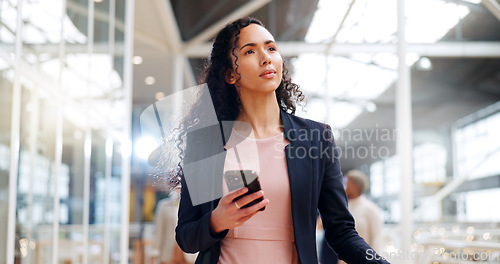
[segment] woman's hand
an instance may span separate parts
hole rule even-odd
[[[212,212],[210,218],[210,229],[214,234],[219,233],[227,229],[231,229],[241,225],[251,218],[253,216],[259,212],[259,210],[268,204],[269,200],[265,199],[247,208],[242,208],[242,207],[258,198],[263,197],[264,193],[262,190],[251,194],[243,195],[248,192],[248,188],[244,187],[229,193],[221,198],[217,207]],[[239,196],[243,196],[235,202],[232,201]]]

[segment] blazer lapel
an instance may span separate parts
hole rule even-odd
[[[282,120],[284,128],[284,134],[286,139],[291,142],[285,148],[286,158],[290,185],[291,197],[292,215],[294,223],[294,228],[299,228],[302,223],[297,223],[297,219],[308,219],[308,217],[300,217],[300,212],[304,213],[310,211],[312,195],[312,163],[311,159],[308,155],[311,143],[307,139],[308,128],[303,127],[299,127],[299,125],[292,123],[287,113],[282,111]]]

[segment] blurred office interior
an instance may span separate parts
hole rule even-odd
[[[292,74],[292,80],[300,85],[309,102],[297,115],[331,124],[334,129],[343,171],[358,168],[370,176],[370,186],[366,196],[382,209],[384,222],[384,253],[394,263],[500,263],[500,136],[500,2],[496,0],[248,0],[0,0],[0,263],[151,263],[155,208],[158,201],[169,196],[167,185],[147,162],[151,147],[148,138],[142,137],[139,122],[141,113],[154,102],[195,85],[211,48],[211,40],[219,29],[232,20],[246,16],[259,18],[274,36]]]

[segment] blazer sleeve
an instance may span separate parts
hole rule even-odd
[[[326,125],[328,138],[322,138],[323,148],[327,147],[324,158],[324,171],[323,178],[318,205],[325,231],[325,238],[330,246],[333,248],[340,258],[348,263],[389,263],[375,252],[358,234],[355,229],[354,220],[347,207],[347,199],[343,183],[343,176],[340,169],[339,156],[333,137],[333,133],[330,126]]]
[[[213,209],[207,210],[205,213],[202,209],[203,206],[210,208],[207,204],[193,206],[190,198],[189,191],[183,176],[181,178],[181,197],[179,206],[177,227],[176,228],[176,240],[180,248],[185,252],[190,253],[194,253],[207,250],[221,240],[228,234],[228,229],[218,234],[213,234],[210,230],[210,216]],[[217,202],[213,201],[215,206],[217,206]]]

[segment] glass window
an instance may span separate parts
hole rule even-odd
[[[398,163],[399,163],[396,156],[392,156],[392,157],[387,158],[384,165],[385,169],[385,185],[386,195],[396,194],[399,193],[400,185],[400,179],[401,175],[400,175]]]
[[[121,170],[115,168],[111,174],[111,186],[102,185],[105,173],[105,137],[111,134],[117,137],[123,129],[124,121],[132,114],[124,112],[123,79],[123,54],[111,50],[117,43],[121,48],[124,41],[124,27],[125,1],[118,1],[112,14],[117,26],[109,32],[109,17],[111,1],[96,1],[56,0],[52,1],[23,1],[23,25],[21,69],[18,73],[21,86],[20,146],[18,167],[16,227],[16,259],[21,258],[22,263],[52,263],[53,237],[53,219],[59,220],[59,237],[58,261],[78,263],[87,258],[91,264],[108,256],[114,263],[119,262]],[[16,72],[12,69],[14,53],[17,13],[17,1],[0,0],[0,41],[2,51],[0,59],[0,237],[6,237],[11,124],[13,80]],[[93,3],[95,10],[93,37],[88,27],[89,16],[88,3]],[[111,225],[104,229],[104,207],[110,210]],[[0,264],[4,259],[7,247],[5,240],[0,240]],[[121,166],[118,146],[113,155],[113,166]],[[63,41],[67,46],[61,62],[58,46]],[[58,113],[62,113],[62,136],[57,129]],[[62,160],[57,160],[58,146],[56,142],[62,142]],[[57,187],[59,214],[55,214],[54,199]],[[106,207],[105,193],[111,193],[111,202]],[[111,242],[105,246],[106,231]],[[89,191],[89,196],[84,195],[87,187]],[[90,174],[89,182],[83,180]],[[62,8],[66,1],[66,13]],[[88,44],[93,45],[93,49],[88,49]],[[90,229],[86,233],[86,223]],[[56,166],[59,170],[56,176]]]
[[[500,168],[497,161],[500,160],[500,140],[498,136],[500,132],[500,111],[482,118],[477,120],[457,129],[454,139],[456,147],[458,171],[460,176],[468,177],[469,179],[485,177],[500,174]],[[499,102],[487,109],[495,107],[500,108]]]
[[[384,192],[384,169],[383,162],[379,161],[374,163],[370,166],[370,184],[371,195],[375,197],[378,197],[383,196]]]
[[[457,200],[459,209],[457,217],[459,221],[464,222],[484,222],[491,223],[500,221],[500,210],[498,210],[498,205],[494,201],[500,200],[500,188],[493,188],[495,189],[480,190],[463,193],[459,195]]]
[[[447,154],[446,150],[443,146],[431,143],[426,143],[421,145],[414,148],[414,170],[415,174],[414,177],[416,183],[444,183],[446,176],[446,160]]]

